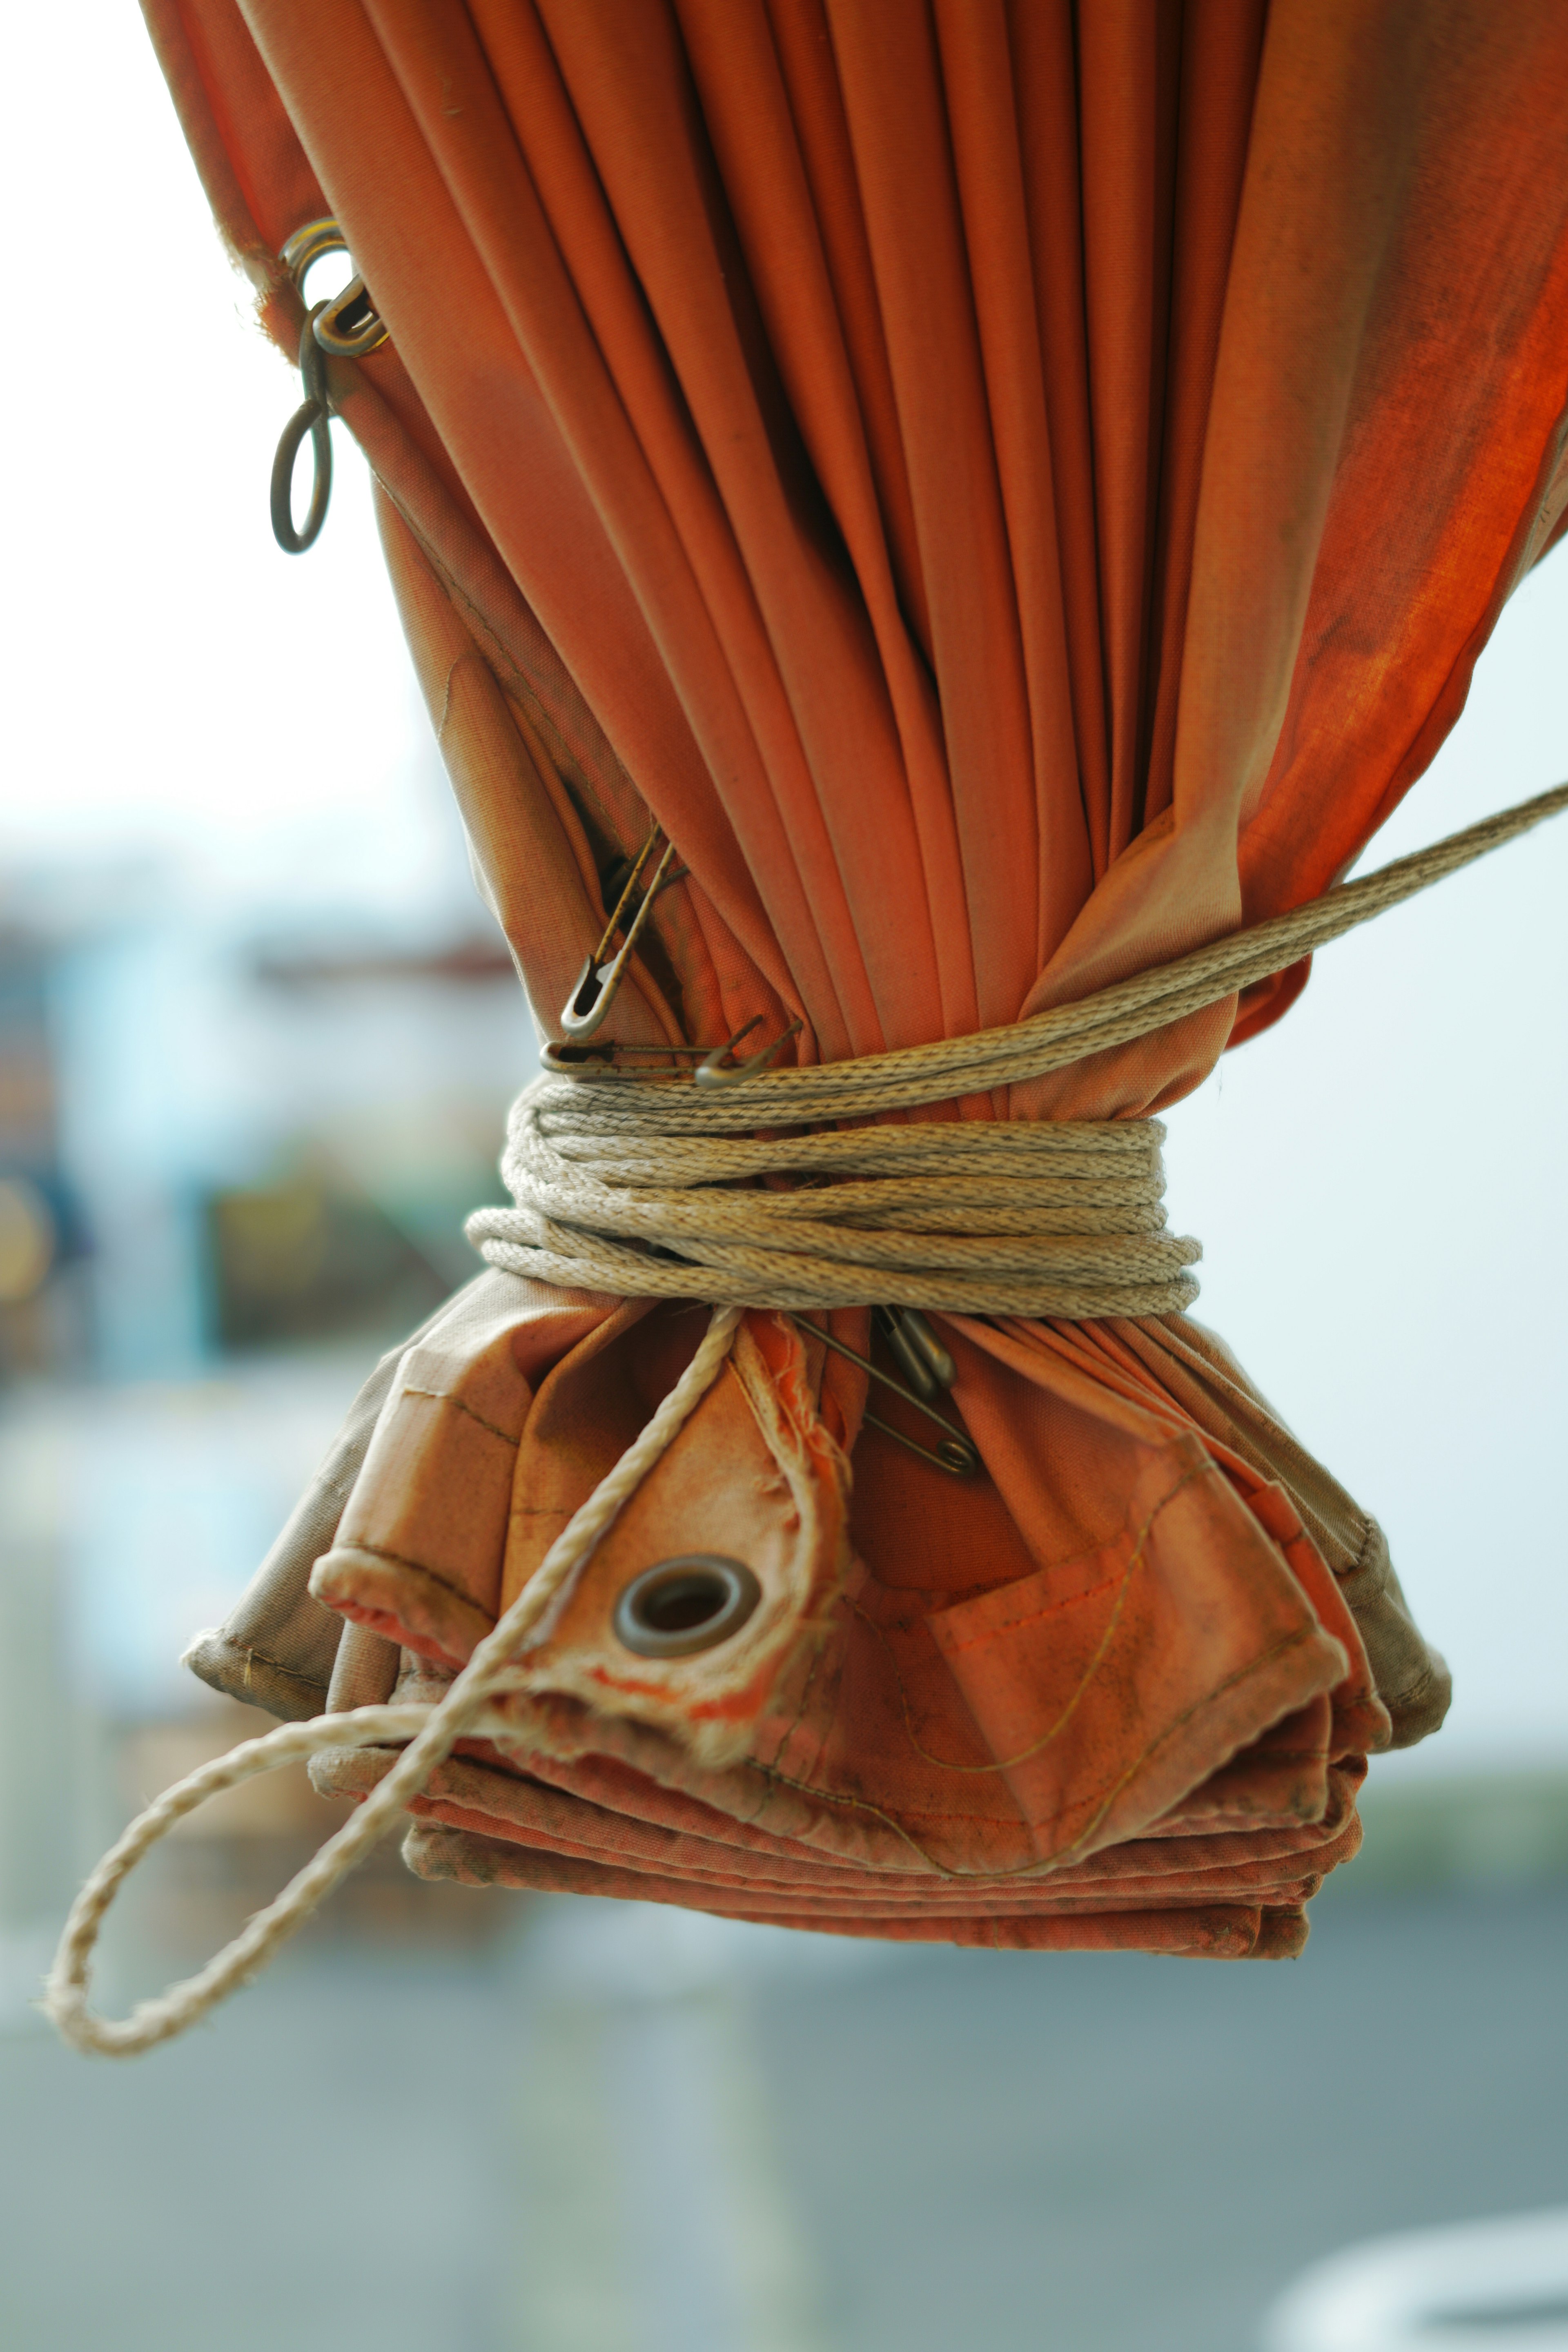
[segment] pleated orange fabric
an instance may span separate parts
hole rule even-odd
[[[609,877],[658,820],[690,877],[661,897],[615,1020],[622,1042],[719,1041],[756,1014],[825,1063],[1015,1021],[1317,895],[1352,862],[1441,742],[1503,601],[1560,530],[1568,496],[1568,187],[1560,170],[1568,22],[1547,0],[148,0],[153,31],[218,219],[290,351],[302,317],[278,249],[308,219],[337,215],[392,340],[329,371],[333,404],[375,469],[388,563],[481,875],[547,1035],[604,921]],[[1374,1524],[1297,1445],[1214,1338],[1181,1316],[1081,1325],[945,1319],[984,1477],[960,1488],[863,1423],[864,1379],[786,1317],[751,1313],[735,1362],[598,1551],[509,1740],[448,1765],[409,1844],[415,1867],[482,1880],[641,1895],[850,1932],[1234,1952],[1294,1949],[1311,1885],[1355,1845],[1354,1792],[1369,1749],[1440,1718],[1446,1677],[1410,1624]],[[383,1377],[364,1429],[198,1667],[299,1713],[450,1675],[689,1358],[702,1318],[489,1274]],[[618,1579],[687,1550],[751,1558],[797,1591],[796,1636],[746,1702],[630,1682],[606,1631]],[[1048,1078],[922,1117],[1108,1119],[1157,1111],[1288,1008],[1306,968]],[[374,1755],[331,1766],[334,1785],[365,1785]]]

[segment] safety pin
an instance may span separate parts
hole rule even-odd
[[[623,943],[613,958],[604,961],[662,828],[656,822],[638,853],[597,945],[587,959],[560,1018],[570,1040],[591,1038],[607,1016],[623,979],[627,962],[647,921],[656,898],[667,884],[667,871],[674,856],[674,844],[668,842],[649,885],[626,929]]]
[[[958,1374],[954,1360],[919,1309],[879,1307],[873,1310],[875,1323],[910,1384],[927,1402],[954,1385]]]
[[[803,1028],[803,1021],[797,1017],[772,1042],[737,1066],[726,1066],[725,1056],[732,1055],[738,1044],[762,1024],[764,1016],[759,1013],[735,1033],[723,1045],[712,1049],[699,1062],[693,1075],[695,1084],[708,1091],[737,1085],[773,1061],[784,1045]]]
[[[540,1049],[542,1068],[578,1080],[644,1083],[689,1075],[677,1070],[626,1070],[614,1067],[614,1056],[660,1056],[688,1060],[708,1054],[709,1048],[680,1044],[627,1045],[609,1039],[595,1043],[577,1044],[546,1041]]]
[[[759,1015],[738,1030],[725,1044],[716,1047],[675,1044],[629,1045],[609,1040],[598,1044],[547,1042],[540,1050],[543,1067],[577,1078],[643,1081],[678,1074],[655,1071],[616,1071],[613,1066],[613,1056],[661,1056],[699,1062],[699,1067],[691,1075],[709,1088],[736,1083],[762,1066],[803,1025],[797,1020],[769,1045],[733,1070],[722,1067],[722,1057],[731,1053],[763,1016]]]
[[[955,1477],[973,1477],[981,1468],[980,1455],[972,1440],[910,1388],[813,1322],[805,1327],[827,1347],[858,1366],[871,1378],[890,1388],[916,1410],[943,1430],[946,1435],[934,1450],[922,1445],[868,1410],[862,1414],[865,1421],[914,1454]]]

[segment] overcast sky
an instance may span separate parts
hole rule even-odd
[[[360,909],[405,921],[444,921],[467,903],[464,856],[381,572],[361,464],[340,429],[334,508],[319,547],[300,560],[276,551],[266,516],[269,461],[296,381],[260,336],[218,247],[135,10],[102,0],[89,8],[25,13],[9,29],[15,85],[40,102],[11,110],[5,167],[10,238],[7,634],[13,784],[0,803],[0,874],[173,852],[237,908]],[[1482,1757],[1568,1755],[1568,1545],[1555,1503],[1568,1449],[1562,1193],[1568,1118],[1563,1038],[1568,993],[1568,819],[1327,950],[1301,1005],[1173,1115],[1167,1155],[1176,1223],[1205,1243],[1201,1316],[1224,1333],[1280,1411],[1387,1528],[1420,1619],[1451,1653],[1459,1689],[1449,1733],[1412,1760],[1433,1769]],[[1568,560],[1556,557],[1513,600],[1450,744],[1370,853],[1374,864],[1568,775]],[[69,112],[41,101],[69,80]]]
[[[309,555],[288,558],[273,543],[267,506],[272,450],[299,398],[298,378],[255,326],[248,291],[222,252],[139,15],[125,0],[91,0],[82,9],[28,11],[9,28],[16,89],[42,96],[69,76],[70,109],[16,107],[3,162],[9,219],[34,225],[11,241],[8,471],[10,646],[26,649],[9,711],[25,790],[4,797],[0,856],[174,848],[202,866],[213,889],[262,904],[279,897],[414,908],[467,868],[376,548],[363,467],[339,426],[332,513]]]

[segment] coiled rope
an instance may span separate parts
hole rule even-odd
[[[870,1304],[1074,1319],[1180,1311],[1196,1297],[1197,1243],[1165,1234],[1159,1121],[954,1123],[801,1135],[787,1130],[915,1108],[1023,1083],[1172,1024],[1276,972],[1568,806],[1564,785],[1294,909],[1076,1002],[1001,1028],[822,1066],[760,1073],[726,1092],[626,1073],[541,1076],[514,1104],[501,1169],[516,1206],[479,1211],[466,1230],[489,1264],[556,1285],[799,1311]],[[752,1189],[779,1177],[798,1180],[790,1191]]]
[[[1009,1027],[825,1067],[760,1074],[729,1094],[710,1095],[681,1082],[547,1079],[526,1090],[514,1113],[505,1165],[519,1207],[479,1212],[468,1228],[489,1260],[556,1282],[710,1301],[715,1311],[691,1363],[624,1455],[582,1507],[438,1705],[367,1707],[286,1726],[205,1766],[163,1793],[131,1826],[89,1877],[70,1912],[41,2004],[64,2038],[83,2052],[128,2056],[176,2036],[256,1974],[386,1832],[461,1738],[509,1727],[490,1712],[521,1655],[547,1633],[592,1550],[722,1370],[746,1303],[826,1307],[856,1301],[1064,1315],[1161,1311],[1108,1301],[1181,1290],[1196,1245],[1163,1235],[1158,1121],[879,1129],[757,1144],[753,1130],[854,1118],[1017,1084],[1168,1024],[1270,974],[1568,807],[1563,785],[1321,898],[1084,1000]],[[90,1960],[104,1916],[128,1874],[173,1825],[222,1789],[325,1749],[388,1744],[410,1743],[363,1804],[279,1896],[201,1971],[115,2021],[89,2009]],[[829,1179],[827,1189],[762,1195],[711,1189],[774,1171]],[[986,1305],[1002,1296],[1100,1298],[1100,1307]],[[648,1242],[682,1261],[646,1255]]]
[[[635,1096],[606,1097],[569,1079],[542,1077],[514,1106],[502,1171],[519,1206],[477,1212],[467,1231],[490,1264],[561,1286],[801,1311],[875,1303],[955,1312],[1083,1318],[1177,1312],[1196,1296],[1197,1243],[1165,1234],[1159,1121],[884,1127],[769,1141],[671,1137],[661,1129],[661,1104],[679,1088],[645,1082]],[[786,1192],[715,1189],[775,1173],[829,1180]],[[721,1120],[746,1116],[721,1097]]]

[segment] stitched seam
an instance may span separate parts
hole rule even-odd
[[[1327,1762],[1326,1750],[1321,1749],[1280,1748],[1269,1748],[1254,1760],[1262,1765],[1282,1762]],[[1215,1770],[1226,1769],[1217,1766]]]
[[[1101,1591],[1116,1581],[1121,1585],[1100,1640],[1066,1706],[1055,1723],[1022,1751],[1009,1758],[979,1764],[962,1763],[943,1759],[924,1748],[916,1734],[906,1686],[886,1635],[881,1635],[899,1691],[906,1734],[918,1755],[943,1769],[963,1774],[1005,1773],[1036,1756],[1064,1730],[1082,1701],[1105,1658],[1118,1627],[1134,1571],[1142,1561],[1146,1545],[1155,1522],[1166,1506],[1190,1484],[1211,1474],[1212,1465],[1206,1461],[1187,1470],[1152,1507],[1141,1528],[1119,1579],[1107,1579]]]
[[[1005,1620],[984,1632],[964,1637],[962,1642],[940,1643],[948,1655],[1031,1622],[1036,1618],[1075,1605],[1078,1600],[1090,1598],[1116,1581],[1116,1571],[1082,1593],[1059,1602],[1046,1602],[1041,1609],[1016,1619]],[[1047,1564],[1026,1580],[1033,1581],[1036,1577],[1060,1574],[1082,1561],[1101,1556],[1129,1533],[1134,1524],[1129,1509],[1118,1528],[1100,1542],[1079,1549]],[[1207,1455],[1201,1465],[1187,1469],[1157,1502],[1139,1528],[1134,1549],[1142,1546],[1161,1510],[1193,1477],[1216,1466]],[[931,1614],[939,1619],[953,1616],[986,1596],[983,1594]]]
[[[819,1643],[814,1649],[795,1714],[781,1732],[773,1751],[775,1759],[783,1753],[802,1724],[810,1695],[826,1652],[826,1643]],[[770,1805],[774,1791],[765,1788],[755,1810],[752,1814],[740,1817],[747,1826],[756,1826]],[[835,1601],[844,1600],[852,1608],[856,1605],[841,1589]],[[775,1767],[760,1765],[756,1768],[764,1773],[773,1771]],[[817,1744],[818,1759],[821,1754],[821,1739]]]
[[[1378,1549],[1378,1541],[1381,1532],[1378,1522],[1370,1516],[1363,1521],[1363,1534],[1361,1546],[1346,1569],[1338,1572],[1342,1581],[1348,1581],[1359,1574],[1371,1570]]]
[[[1385,1706],[1404,1708],[1439,1685],[1439,1678],[1436,1666],[1429,1664],[1422,1670],[1415,1681],[1395,1694],[1385,1697],[1384,1701]]]
[[[403,1393],[420,1396],[447,1406],[468,1417],[487,1432],[515,1450],[521,1443],[521,1438],[512,1435],[480,1414],[459,1396],[405,1383]]]
[[[1200,1710],[1289,1650],[1310,1639],[1316,1626],[1297,1628],[1193,1702],[1112,1780],[1055,1811],[1031,1820],[1020,1813],[1020,1822],[1028,1829],[1042,1828],[1103,1794],[1105,1801],[1077,1838],[1050,1854],[1004,1871],[981,1874],[954,1868],[928,1853],[900,1822],[866,1800],[817,1789],[750,1759],[748,1768],[822,1802],[865,1811],[880,1820],[917,1853],[926,1866],[944,1877],[957,1880],[1011,1879],[1057,1869],[1079,1855],[1120,1792],[1144,1764],[1182,1730]],[[912,1818],[994,1826],[990,1817],[958,1813],[940,1815],[914,1811]]]
[[[251,1662],[256,1661],[270,1667],[289,1679],[300,1683],[309,1689],[326,1691],[330,1685],[292,1666],[251,1644],[235,1642],[233,1637],[220,1632],[220,1639],[240,1652],[246,1661],[246,1674],[247,1685]]]
[[[364,1539],[356,1539],[342,1549],[362,1553],[411,1571],[433,1583],[471,1609],[488,1623],[495,1623],[494,1616],[453,1580],[416,1559]]]
[[[1047,1618],[1063,1613],[1104,1592],[1121,1580],[1125,1573],[1124,1570],[1109,1574],[1098,1583],[1063,1600],[1047,1602],[1017,1617],[997,1619],[983,1631],[956,1641],[945,1641],[931,1629],[944,1654],[951,1657]]]

